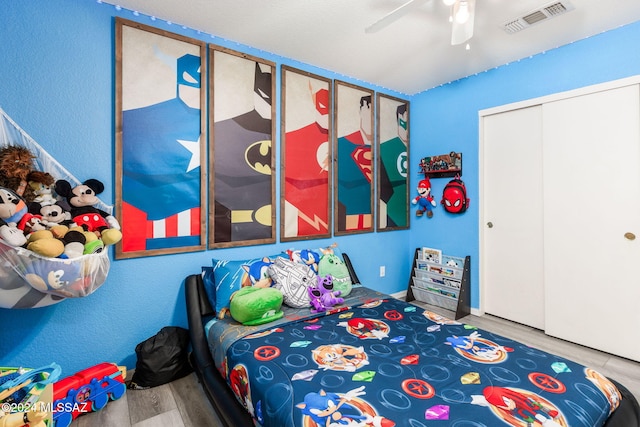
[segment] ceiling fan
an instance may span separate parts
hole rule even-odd
[[[461,44],[467,41],[473,36],[474,26],[475,4],[477,0],[442,0],[445,6],[451,7],[449,20],[452,24],[451,41],[451,45],[456,45]],[[410,0],[387,14],[372,24],[365,28],[365,33],[374,33],[384,28],[420,6],[430,0]]]

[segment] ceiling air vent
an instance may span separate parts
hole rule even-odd
[[[561,1],[556,1],[543,6],[524,15],[510,20],[503,24],[503,30],[509,34],[511,34],[518,32],[540,22],[542,22],[570,11],[575,8],[566,0]]]
[[[547,19],[547,16],[541,11],[536,11],[532,13],[521,18],[529,25],[532,25],[545,19]]]

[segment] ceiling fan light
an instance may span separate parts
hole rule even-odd
[[[455,2],[457,0],[443,0],[443,3],[447,6],[452,6]]]
[[[470,15],[469,7],[467,1],[462,0],[459,5],[458,9],[455,15],[455,19],[458,23],[462,24],[466,23],[469,19]]]
[[[455,20],[451,25],[452,29],[451,40],[451,45],[458,45],[467,41],[473,37],[475,8],[475,0],[460,0],[453,6]],[[466,7],[467,9],[468,17],[466,21],[461,23],[459,20],[459,14],[458,14],[460,7]]]

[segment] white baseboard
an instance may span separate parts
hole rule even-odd
[[[391,294],[391,296],[395,298],[395,299],[404,300],[405,300],[406,296],[406,290],[404,291],[402,291]]]

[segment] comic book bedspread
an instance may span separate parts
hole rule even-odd
[[[614,385],[600,374],[583,366],[503,337],[450,320],[402,301],[390,298],[365,304],[340,312],[307,320],[300,320],[265,329],[235,342],[228,348],[226,363],[227,380],[236,395],[259,423],[265,426],[368,426],[372,427],[421,426],[493,427],[501,425],[558,427],[594,427],[602,425],[621,397]]]

